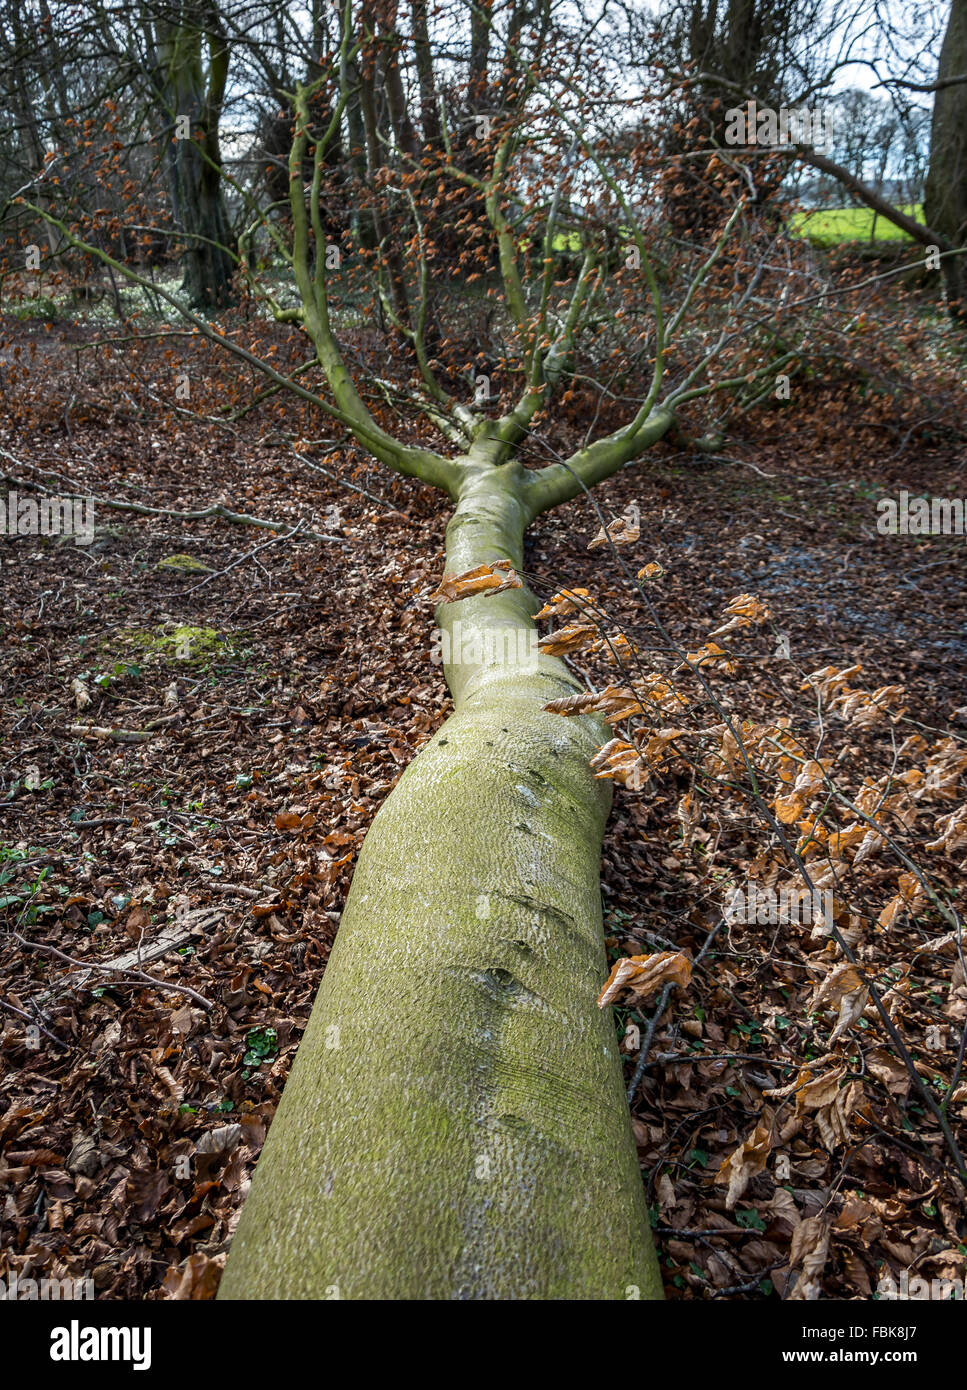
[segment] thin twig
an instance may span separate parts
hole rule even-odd
[[[29,1025],[35,1027],[57,1046],[66,1051],[71,1051],[70,1046],[47,1029],[37,1018],[13,1005],[4,999],[0,999],[0,1006],[27,1021]]]
[[[163,990],[184,993],[193,999],[208,1012],[212,1012],[213,1004],[187,985],[159,980],[144,971],[137,971],[93,961],[79,961],[56,948],[45,943],[32,942],[14,930],[13,937],[27,948],[41,951],[59,958],[79,969],[89,971],[93,969],[109,974],[121,974]]]

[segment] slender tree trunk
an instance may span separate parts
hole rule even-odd
[[[468,81],[469,92],[472,109],[479,109],[486,106],[488,94],[488,76],[487,71],[490,53],[490,36],[492,19],[491,15],[493,0],[476,0],[471,9],[470,26],[470,47]]]
[[[525,588],[441,607],[437,619],[452,644],[445,668],[456,711],[402,776],[367,834],[330,962],[246,1202],[220,1290],[221,1298],[480,1299],[660,1299],[661,1288],[630,1125],[612,1016],[594,1005],[607,971],[602,935],[598,862],[611,790],[593,778],[587,762],[608,733],[593,721],[546,714],[543,705],[580,688],[561,662],[543,657],[527,669],[536,601]],[[447,537],[447,570],[454,572],[503,558],[521,566],[524,528],[541,506],[519,463],[490,468],[471,452]]]
[[[410,310],[404,261],[391,229],[386,227],[378,209],[380,194],[377,188],[378,178],[386,163],[385,148],[381,136],[385,139],[386,131],[381,129],[377,107],[377,86],[380,77],[376,53],[363,54],[359,69],[358,84],[360,108],[365,136],[367,179],[374,196],[372,222],[376,244],[383,247],[382,255],[387,271],[388,293],[396,318],[405,329],[410,327]],[[371,16],[366,16],[367,22],[373,22]]]
[[[340,44],[340,87],[346,94],[346,123],[348,146],[348,161],[358,190],[365,188],[368,182],[366,130],[362,112],[360,75],[357,62],[347,59],[343,46]],[[355,201],[351,213],[351,223],[363,246],[368,250],[373,250],[379,243],[372,209],[368,208],[361,212]],[[342,14],[339,23],[342,27]]]
[[[424,143],[434,149],[440,148],[442,138],[432,54],[429,37],[427,17],[427,0],[411,0],[411,11],[413,30],[413,49],[420,94],[420,119]]]
[[[10,12],[14,43],[3,55],[4,60],[9,63],[13,79],[7,97],[13,109],[12,113],[19,128],[19,139],[23,149],[24,169],[36,177],[43,167],[45,158],[44,146],[39,130],[37,115],[28,89],[27,76],[27,56],[30,51],[21,26],[19,10],[15,6]],[[58,239],[52,225],[44,222],[44,230],[52,257],[58,254]]]
[[[218,124],[227,76],[229,55],[226,43],[215,31],[207,35],[188,24],[164,27],[159,44],[163,64],[162,85],[164,108],[175,129],[167,133],[168,179],[175,223],[186,237],[184,286],[191,306],[211,308],[229,303],[233,262],[227,247],[231,235],[222,194]],[[178,118],[187,118],[189,137],[179,138]],[[206,74],[202,58],[203,38],[210,52]]]
[[[396,29],[397,13],[396,0],[385,9],[378,10],[382,52],[381,56],[382,78],[390,120],[397,146],[406,155],[415,160],[419,153],[419,143],[409,113],[399,65],[401,39]]]

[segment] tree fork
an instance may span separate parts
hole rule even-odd
[[[456,711],[405,772],[366,836],[330,961],[242,1213],[218,1297],[232,1299],[657,1299],[662,1291],[632,1134],[612,1016],[594,1007],[606,970],[598,868],[611,787],[594,779],[587,762],[607,734],[595,721],[546,714],[543,705],[580,688],[561,661],[502,661],[500,653],[524,653],[533,643],[536,600],[525,588],[442,606],[437,618],[451,645],[445,668]],[[447,569],[456,572],[501,558],[521,566],[524,528],[534,513],[529,476],[516,461],[495,469],[472,454],[462,461],[458,503],[447,532]]]

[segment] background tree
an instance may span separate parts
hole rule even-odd
[[[951,247],[959,249],[962,254],[946,256],[943,263],[948,300],[961,318],[967,317],[967,174],[967,3],[963,0],[953,0],[937,72],[930,140],[930,162],[925,191],[924,213],[927,224],[941,234]]]
[[[689,232],[699,214],[713,225],[723,209],[721,194],[704,170],[700,154],[725,145],[726,111],[735,105],[735,93],[740,90],[765,107],[795,106],[807,97],[828,59],[829,36],[825,8],[819,0],[786,0],[778,5],[765,0],[731,0],[725,5],[713,0],[669,0],[659,8],[656,30],[643,39],[648,62],[662,73],[687,79],[674,88],[664,129],[665,153],[678,157],[669,164],[664,183],[665,210],[680,234]],[[761,160],[750,171],[753,197],[765,206],[782,184],[782,168]]]
[[[145,50],[162,124],[158,138],[163,141],[174,223],[186,238],[184,285],[190,304],[197,307],[224,305],[229,298],[233,265],[228,247],[232,239],[222,189],[219,125],[229,74],[230,51],[224,24],[216,4],[165,5],[144,19]]]
[[[956,320],[963,318],[964,217],[956,190],[963,187],[964,142],[960,135],[964,105],[963,34],[966,26],[963,0],[955,0],[938,25],[934,12],[916,15],[908,24],[880,16],[874,32],[874,57],[861,60],[877,70],[877,64],[889,60],[894,68],[902,66],[901,55],[907,53],[906,69],[912,76],[890,76],[881,83],[891,88],[894,107],[908,146],[918,123],[917,114],[900,101],[900,92],[934,94],[924,223],[898,204],[897,200],[808,142],[796,144],[790,150],[800,160],[832,177],[844,190],[940,258],[946,287],[948,311]],[[838,70],[857,60],[851,25],[847,25],[845,46],[834,60],[825,56],[829,44],[822,47],[823,61],[812,68],[816,76],[796,98],[773,104],[795,105],[812,93],[815,98],[830,84]],[[723,89],[745,99],[757,95],[747,79],[735,81],[721,69],[716,78]],[[879,132],[880,171],[886,167],[890,142],[890,122]],[[761,152],[743,164],[743,176],[754,183]],[[846,113],[849,119],[870,114],[869,102],[854,102],[857,111]],[[935,76],[924,81],[915,74],[936,61]],[[938,59],[934,57],[939,33],[945,34]],[[943,226],[931,220],[930,213],[941,215]],[[941,196],[941,187],[955,190]]]

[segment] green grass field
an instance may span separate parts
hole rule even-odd
[[[789,224],[794,235],[807,238],[819,247],[854,243],[911,241],[910,236],[863,206],[802,211],[794,214]],[[555,252],[566,251],[576,256],[581,252],[581,237],[579,231],[558,232],[553,242]],[[901,211],[923,222],[923,209],[921,204],[903,206]]]
[[[794,215],[790,225],[795,235],[806,237],[816,244],[825,246],[855,242],[884,241],[908,241],[912,239],[907,234],[866,208],[853,207],[800,212]],[[918,204],[903,206],[901,211],[923,221],[923,207]]]

